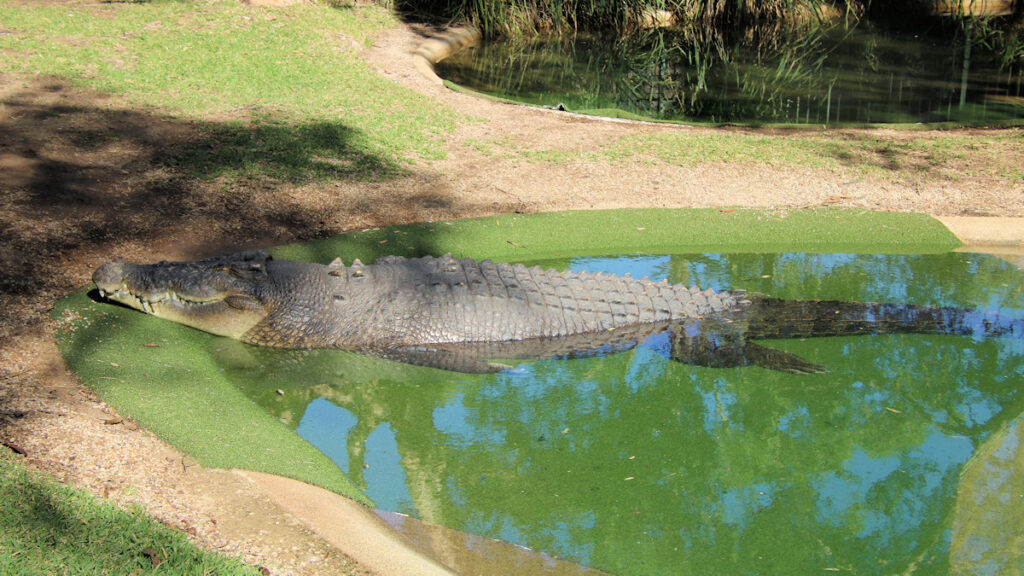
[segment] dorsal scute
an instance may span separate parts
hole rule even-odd
[[[539,303],[558,308],[579,308],[579,302],[607,302],[605,306],[626,307],[625,311],[614,309],[610,313],[643,316],[648,311],[654,312],[654,320],[661,320],[666,315],[674,317],[731,308],[744,304],[743,295],[672,284],[665,280],[654,282],[647,276],[639,278],[602,272],[564,271],[536,266],[528,267],[520,263],[495,262],[489,259],[456,258],[450,252],[440,257],[428,256],[409,260],[401,257],[379,258],[378,263],[411,267],[417,286],[430,286],[454,294],[466,289],[475,297],[486,297]],[[350,268],[360,269],[354,262]]]
[[[344,275],[345,271],[345,266],[343,260],[339,257],[335,257],[327,266],[328,274],[336,277]]]

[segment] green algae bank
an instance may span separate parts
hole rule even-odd
[[[1018,496],[1007,483],[1007,473],[1020,463],[1016,421],[1024,408],[1024,333],[1002,338],[911,334],[764,341],[770,345],[823,365],[828,373],[795,375],[757,368],[711,369],[672,362],[666,355],[667,338],[655,335],[632,350],[606,350],[587,357],[533,361],[498,375],[466,375],[408,366],[346,352],[267,350],[211,338],[210,351],[229,382],[327,455],[381,508],[532,548],[615,574],[719,573],[797,574],[836,570],[883,575],[914,569],[943,573],[953,568],[1011,570],[1021,567],[1020,549],[1004,537],[1023,527],[1019,509],[997,503]],[[1000,316],[1024,317],[1024,273],[1000,258],[976,254],[880,255],[780,253],[776,254],[696,254],[557,259],[538,263],[556,268],[624,273],[722,289],[737,287],[781,297],[903,302],[970,308]]]
[[[667,121],[754,124],[840,125],[934,123],[1015,125],[1024,121],[1024,72],[1017,58],[994,52],[979,34],[920,31],[894,31],[863,21],[859,26],[825,25],[779,26],[728,34],[712,29],[655,29],[624,36],[588,33],[532,36],[486,42],[454,54],[436,65],[437,74],[447,81],[472,90],[525,103],[612,116],[633,116]]]

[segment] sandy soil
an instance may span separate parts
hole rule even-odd
[[[383,36],[364,56],[381,74],[454,107],[462,120],[447,140],[448,158],[414,166],[411,175],[382,184],[339,181],[298,186],[257,182],[244,194],[185,177],[159,161],[168,152],[207,144],[200,126],[151,110],[130,108],[109,95],[73,88],[64,79],[0,76],[0,442],[22,454],[28,465],[122,504],[140,504],[160,520],[193,536],[198,543],[267,568],[271,574],[368,574],[372,571],[339,553],[295,516],[282,510],[247,476],[202,467],[128,420],[120,419],[69,374],[56,350],[48,312],[56,298],[87,285],[93,269],[112,255],[137,260],[192,258],[230,249],[264,246],[342,233],[366,227],[517,211],[636,207],[762,206],[792,208],[834,205],[949,215],[1024,216],[1024,183],[953,165],[901,172],[896,178],[872,179],[853,169],[817,170],[719,162],[681,168],[641,162],[604,163],[585,159],[560,164],[525,160],[523,154],[494,153],[504,150],[598,151],[625,135],[708,129],[606,121],[491,102],[445,90],[417,73],[409,57],[422,38],[414,28],[401,27]],[[927,134],[876,130],[832,132],[832,137],[897,141]]]

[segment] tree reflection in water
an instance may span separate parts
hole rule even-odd
[[[572,111],[623,111],[655,119],[720,123],[782,123],[795,124],[960,122],[967,123],[1019,122],[1024,116],[1024,87],[1018,45],[1008,58],[992,47],[992,37],[957,33],[958,27],[934,36],[925,30],[906,32],[890,31],[865,20],[849,28],[848,23],[808,20],[786,23],[771,23],[737,30],[698,26],[675,29],[650,29],[625,36],[575,35],[528,36],[486,43],[454,54],[436,65],[440,77],[471,89],[529,103],[553,107],[562,104]]]

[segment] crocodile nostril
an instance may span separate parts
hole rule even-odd
[[[121,286],[124,274],[125,263],[120,260],[113,260],[105,263],[96,269],[92,277],[94,284],[101,289],[115,289]]]

